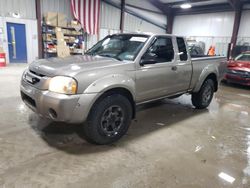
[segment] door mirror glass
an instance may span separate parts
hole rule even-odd
[[[148,52],[144,54],[140,62],[140,66],[141,64],[142,66],[146,64],[153,64],[157,63],[156,58],[156,54],[151,52]]]

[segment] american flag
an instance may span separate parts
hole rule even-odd
[[[85,31],[86,32],[93,35],[98,34],[99,28],[99,24],[100,6],[100,0],[71,0],[71,8],[73,16],[80,22]]]

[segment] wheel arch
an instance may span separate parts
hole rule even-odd
[[[215,93],[218,89],[218,78],[216,73],[212,72],[210,73],[205,76],[204,75],[202,80],[201,78],[200,80],[195,87],[193,91],[194,93],[199,91],[204,82],[208,79],[211,79],[214,83],[214,91]]]
[[[103,92],[100,96],[97,97],[92,106],[89,112],[89,114],[91,110],[94,105],[101,100],[106,97],[114,94],[119,94],[127,98],[129,101],[131,105],[132,109],[132,117],[134,120],[136,113],[136,107],[134,97],[130,90],[124,87],[116,87],[108,89],[107,90]]]

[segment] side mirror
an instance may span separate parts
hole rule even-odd
[[[156,55],[153,53],[146,53],[148,54],[144,54],[140,62],[140,65],[143,66],[147,64],[153,64],[157,63],[156,58],[155,60]]]
[[[154,59],[141,59],[140,64],[142,66],[146,65],[147,64],[155,64],[158,62]]]

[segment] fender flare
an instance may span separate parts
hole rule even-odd
[[[218,78],[219,72],[218,67],[216,67],[212,65],[209,65],[205,67],[202,71],[192,92],[194,92],[194,93],[199,91],[202,85],[207,78],[208,76],[213,74],[215,75],[217,80],[218,80]]]
[[[122,88],[126,89],[130,92],[133,97],[134,101],[135,99],[135,82],[133,79],[126,75],[120,74],[111,74],[113,75],[108,75],[101,78],[97,80],[91,84],[85,89],[83,93],[85,94],[96,93],[103,93],[109,90],[117,88]]]

